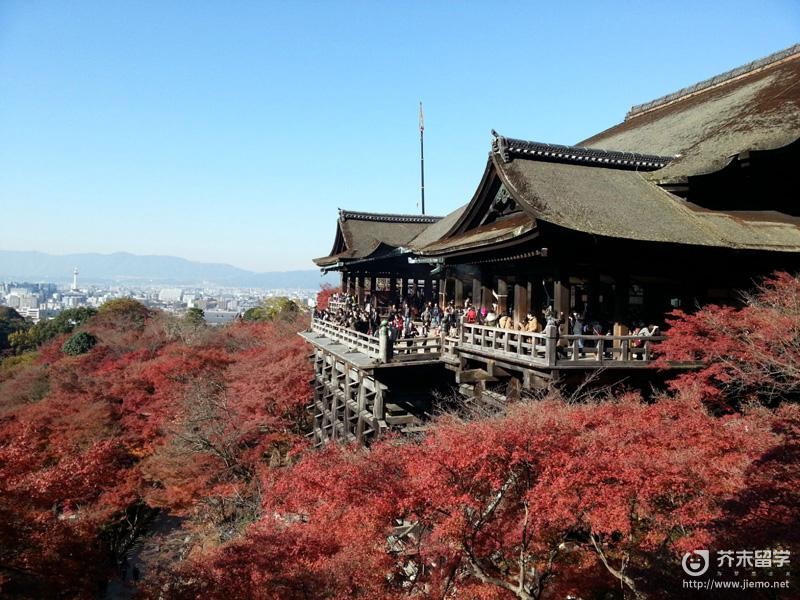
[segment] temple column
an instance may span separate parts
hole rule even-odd
[[[397,275],[393,273],[390,276],[389,290],[390,298],[390,304],[394,304],[398,302],[397,287]]]
[[[491,311],[494,300],[492,289],[491,285],[481,285],[480,306],[486,308],[487,312]]]
[[[446,290],[446,279],[442,278],[443,279],[439,279],[439,303],[441,308],[443,308],[447,305]]]
[[[472,284],[472,304],[479,308],[481,299],[481,283],[479,279],[473,277]]]
[[[568,329],[568,319],[570,311],[570,291],[569,278],[562,271],[554,281],[554,309],[556,313],[556,318],[563,319],[564,323],[561,328],[562,334],[569,334]]]
[[[514,284],[514,303],[513,318],[516,323],[522,323],[526,317],[529,311],[528,291],[530,284],[524,285],[518,282]]]
[[[362,305],[364,297],[364,292],[363,287],[364,277],[360,274],[356,274],[354,280],[355,287],[354,291],[356,298],[357,304]]]
[[[526,293],[527,303],[528,308],[527,311],[529,313],[533,312],[536,308],[537,300],[533,292],[534,285],[532,281],[528,281]],[[539,318],[537,313],[537,318]]]
[[[612,332],[612,336],[624,336],[629,334],[629,329],[626,323],[628,310],[630,280],[627,275],[619,275],[615,277],[614,290],[614,322]],[[617,340],[612,344],[616,348],[620,347],[621,343]]]
[[[454,299],[456,307],[463,307],[464,305],[463,283],[461,279],[455,277],[454,282]]]
[[[497,283],[497,302],[498,306],[497,309],[498,315],[504,315],[507,313],[508,305],[508,288],[506,280],[502,278],[498,278]]]

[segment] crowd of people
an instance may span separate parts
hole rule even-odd
[[[329,297],[337,306],[314,310],[314,317],[370,335],[377,335],[382,322],[387,320],[389,337],[393,340],[423,336],[457,336],[462,324],[476,324],[509,330],[539,333],[544,331],[547,326],[555,326],[557,335],[608,336],[613,335],[612,326],[590,317],[586,306],[567,315],[562,312],[558,314],[550,305],[542,311],[529,312],[523,320],[516,320],[509,314],[498,311],[497,305],[477,307],[468,297],[462,306],[457,306],[452,300],[443,308],[437,302],[426,301],[419,296],[409,296],[399,303],[393,303],[379,314],[379,309],[368,299],[361,304],[353,294],[338,293]],[[661,335],[658,325],[647,326],[642,322],[638,322],[628,329],[628,334],[640,340],[638,346],[642,346],[646,337]],[[578,339],[579,348],[583,351],[585,340]],[[637,348],[637,341],[632,345]]]
[[[389,338],[395,340],[406,338],[448,335],[458,327],[459,316],[452,302],[443,309],[438,304],[412,296],[408,297],[398,304],[392,304],[380,314],[378,309],[370,300],[360,304],[355,296],[347,294],[335,294],[330,297],[337,306],[321,310],[315,309],[314,314],[315,318],[341,325],[369,335],[376,335],[383,320],[387,321]]]

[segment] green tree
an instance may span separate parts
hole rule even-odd
[[[201,308],[193,307],[188,309],[184,319],[187,323],[196,327],[202,326],[206,324],[204,312]]]
[[[69,355],[76,356],[88,352],[97,342],[97,338],[89,332],[80,332],[71,336],[62,346],[62,352]]]
[[[244,314],[243,319],[247,321],[292,321],[301,311],[301,307],[294,301],[286,297],[267,298],[261,306],[249,309]]]
[[[100,306],[98,313],[105,315],[121,316],[144,324],[144,320],[151,315],[151,311],[143,304],[131,298],[120,298],[107,301]]]
[[[0,307],[0,351],[10,348],[9,337],[17,332],[26,330],[30,325],[17,311],[9,307]]]
[[[60,335],[70,333],[86,322],[98,312],[94,308],[86,307],[79,307],[62,311],[54,319],[43,321],[24,329],[20,329],[9,335],[8,343],[19,352],[35,349],[50,340]]]

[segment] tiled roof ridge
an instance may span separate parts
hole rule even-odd
[[[537,142],[505,137],[498,134],[493,130],[493,151],[499,154],[505,162],[509,162],[513,155],[524,157],[534,157],[552,161],[559,162],[641,170],[654,170],[662,168],[671,162],[675,157],[619,151],[577,146],[570,146]]]
[[[443,217],[426,215],[395,214],[354,211],[339,209],[339,215],[341,220],[356,220],[373,221],[395,223],[434,223],[439,221]]]
[[[796,44],[790,47],[762,58],[704,80],[648,102],[632,106],[625,117],[626,121],[631,118],[648,112],[709,89],[717,87],[739,78],[761,70],[780,62],[800,56],[800,44]]]

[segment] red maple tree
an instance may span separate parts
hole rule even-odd
[[[717,411],[737,409],[748,402],[755,401],[773,406],[783,400],[796,399],[800,388],[800,279],[781,272],[765,279],[752,294],[745,295],[746,305],[740,308],[732,307],[708,306],[693,314],[677,311],[673,313],[669,323],[668,338],[658,346],[662,366],[671,361],[696,361],[704,365],[700,369],[687,372],[672,381],[672,388],[678,390],[698,389]]]
[[[504,417],[467,423],[446,418],[419,442],[388,441],[369,449],[330,448],[307,456],[295,466],[265,482],[264,517],[238,541],[185,567],[182,580],[193,584],[173,590],[176,594],[270,598],[301,598],[313,587],[316,597],[397,597],[410,594],[428,597],[539,598],[552,594],[599,594],[622,586],[635,596],[659,595],[679,576],[678,557],[687,550],[725,542],[730,532],[722,528],[731,501],[748,488],[747,474],[764,456],[785,442],[766,415],[740,415],[718,420],[693,399],[667,399],[649,405],[632,396],[613,402],[572,407],[559,399],[519,406]],[[781,417],[797,426],[797,410]]]

